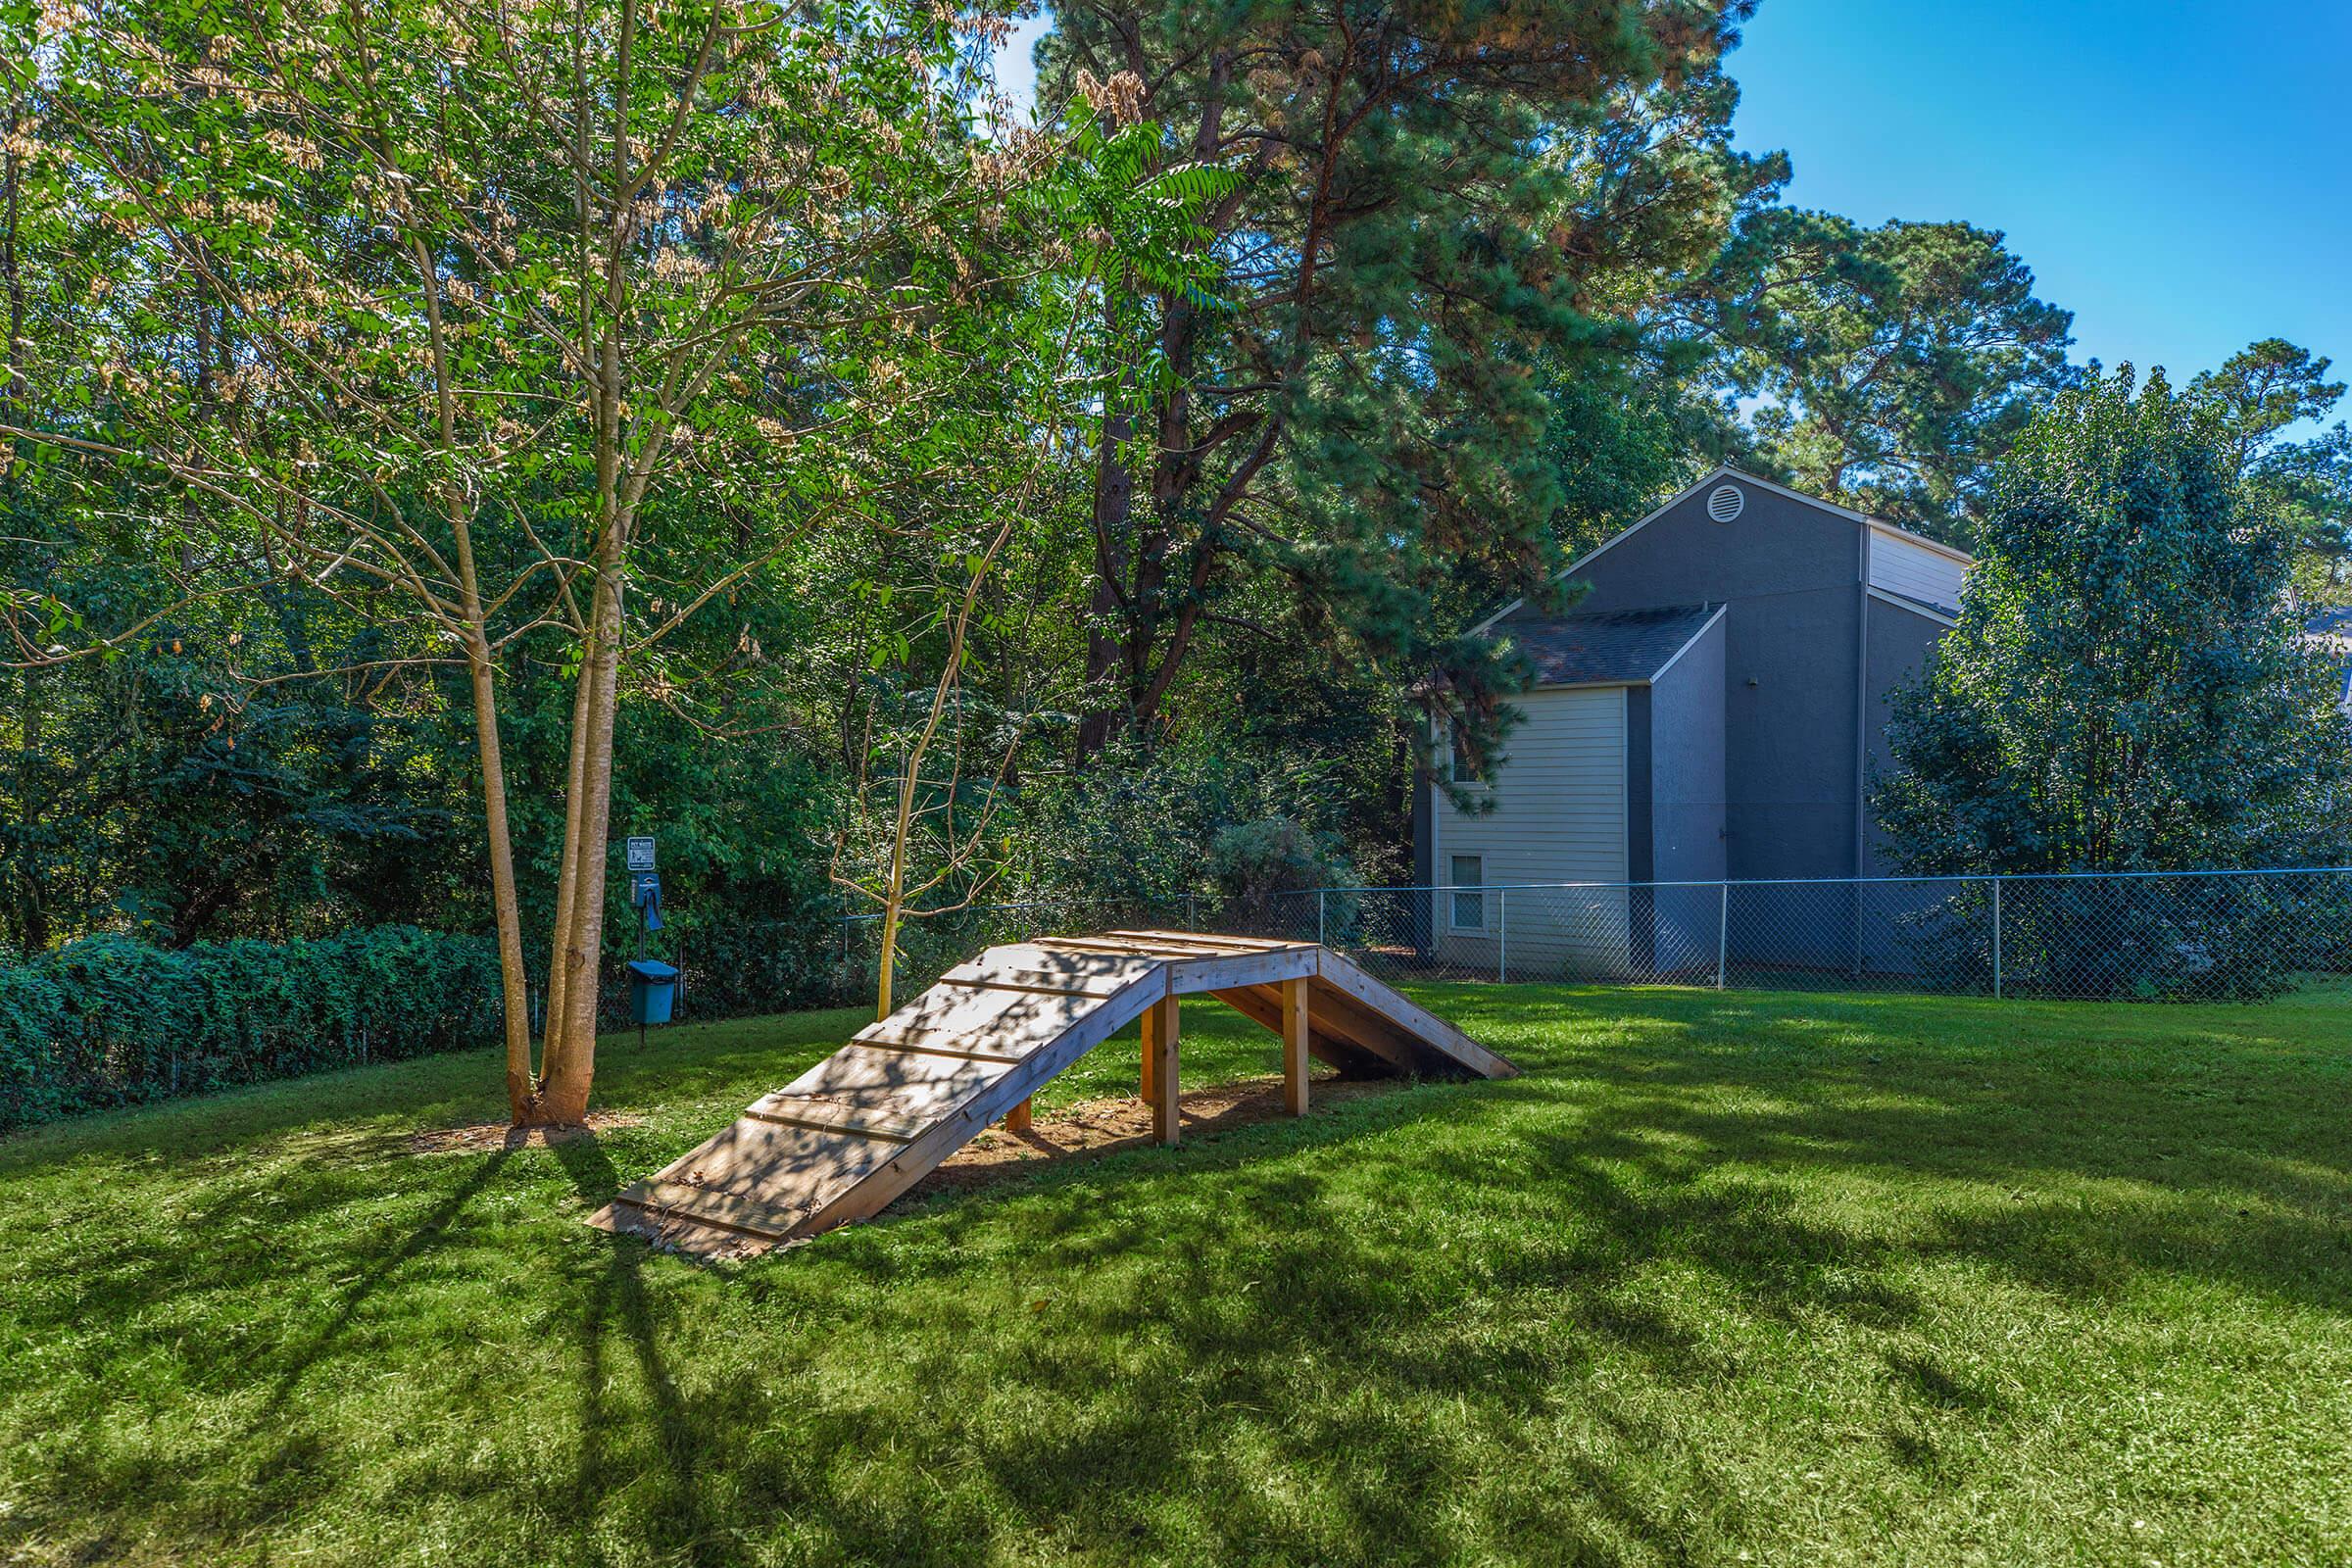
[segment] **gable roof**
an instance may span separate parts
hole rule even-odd
[[[1726,480],[1736,481],[1847,518],[1884,536],[1908,542],[1967,565],[1975,559],[1967,553],[1887,521],[1824,499],[1808,495],[1727,465],[1720,465],[1673,495],[1642,517],[1570,563],[1551,578],[1556,581],[1568,578],[1629,537],[1701,491]],[[1525,605],[1523,597],[1510,602],[1470,628],[1472,636],[1484,632]]]
[[[1535,666],[1537,687],[1643,684],[1658,678],[1726,610],[1721,604],[1526,618],[1511,622],[1508,632],[1526,649]]]

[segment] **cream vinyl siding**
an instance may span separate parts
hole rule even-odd
[[[1482,862],[1486,930],[1473,934],[1440,929],[1437,946],[1445,961],[1472,966],[1494,963],[1506,921],[1509,974],[1514,978],[1551,978],[1570,967],[1622,966],[1627,950],[1625,894],[1617,889],[1570,893],[1551,889],[1500,895],[1496,889],[1522,883],[1623,882],[1627,875],[1626,759],[1627,690],[1621,687],[1540,690],[1516,700],[1526,718],[1511,734],[1491,790],[1495,808],[1481,815],[1464,812],[1439,794],[1434,863],[1444,875],[1456,856],[1476,856]]]
[[[1869,552],[1871,585],[1917,600],[1948,609],[1957,609],[1964,564],[1913,540],[1882,529],[1874,529]]]

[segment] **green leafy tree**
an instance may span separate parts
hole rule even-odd
[[[123,236],[133,261],[86,289],[95,335],[2,433],[135,475],[150,541],[195,597],[296,579],[375,614],[396,604],[437,659],[466,671],[507,1002],[508,1088],[517,1121],[570,1122],[584,1113],[593,1073],[616,715],[628,680],[679,684],[652,650],[820,532],[858,528],[998,451],[1003,377],[1021,358],[1036,313],[994,309],[997,291],[1088,259],[1169,204],[1168,192],[1123,190],[1086,155],[1094,125],[994,145],[978,137],[956,18],[919,7],[544,3],[270,10],[163,0],[98,15],[48,7],[0,43],[0,70],[56,82],[47,124],[82,176],[58,191],[64,216]],[[554,665],[568,692],[544,1037],[532,1061],[500,683],[526,657]],[[18,636],[82,612],[36,589],[16,601]],[[118,652],[144,628],[112,620],[87,630],[94,651]]]
[[[2291,541],[2279,515],[2235,482],[2231,433],[2209,406],[2174,392],[2160,374],[2137,386],[2129,367],[2063,395],[2026,430],[2000,470],[1962,598],[1961,617],[1921,681],[1899,695],[1889,736],[1898,772],[1878,782],[1874,804],[1900,864],[1919,873],[2134,870],[2259,866],[2331,861],[2346,848],[2347,731],[2328,669],[2298,645],[2286,592]]]
[[[1757,456],[1798,487],[1964,544],[1988,472],[2041,406],[2076,376],[2067,360],[2072,315],[2035,297],[2032,270],[2006,248],[2002,235],[1961,222],[1892,222],[1871,230],[1830,214],[1779,212],[1744,235],[1738,267],[1748,274],[1721,318],[1740,391],[1763,401],[1753,419]]]

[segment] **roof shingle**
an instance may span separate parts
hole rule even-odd
[[[1492,629],[1518,642],[1534,661],[1538,686],[1647,682],[1686,646],[1721,608],[1717,604],[1658,609],[1544,616],[1516,612]]]

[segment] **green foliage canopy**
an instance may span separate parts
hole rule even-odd
[[[1739,268],[1748,274],[1726,313],[1724,334],[1740,386],[1765,402],[1752,420],[1759,456],[1799,488],[1967,544],[1967,522],[1992,466],[2051,394],[2070,383],[2071,314],[2036,298],[2032,270],[2007,249],[2002,235],[1962,222],[1894,222],[1870,230],[1831,214],[1778,211],[1743,237]]]
[[[2139,385],[2129,368],[2065,394],[2028,428],[2000,471],[1955,628],[1919,683],[1899,695],[1889,736],[1899,774],[1879,781],[1875,805],[1900,862],[1915,872],[2129,870],[2306,864],[2333,860],[2347,849],[2348,736],[2330,665],[2299,643],[2287,590],[2291,541],[2279,515],[2235,481],[2228,432],[2208,406],[2174,392],[2160,374]]]

